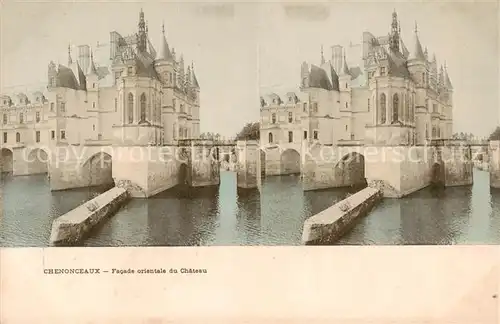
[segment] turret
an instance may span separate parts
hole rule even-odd
[[[162,28],[162,38],[159,51],[157,57],[155,61],[155,68],[164,84],[168,86],[173,86],[173,80],[175,75],[174,68],[174,58],[167,42],[165,32],[165,27],[163,23]]]
[[[390,49],[394,52],[399,52],[400,38],[400,30],[397,18],[397,14],[395,10],[392,15],[391,32],[389,40],[390,45]]]
[[[139,14],[138,33],[136,34],[137,42],[137,51],[140,52],[145,52],[147,47],[147,29],[146,24],[144,18],[144,13],[142,9],[142,7]]]
[[[410,54],[408,60],[408,69],[412,76],[418,87],[426,87],[428,78],[427,70],[426,65],[426,58],[421,45],[418,35],[418,29],[417,24],[415,21],[414,40],[413,48]]]
[[[349,68],[347,64],[345,50],[344,51],[343,56],[342,69],[340,70],[339,81],[340,84],[339,87],[340,90],[350,90],[350,85],[352,77]]]
[[[98,88],[98,76],[93,57],[93,53],[91,50],[90,55],[90,60],[87,72],[86,73],[87,90],[90,91],[99,89]]]

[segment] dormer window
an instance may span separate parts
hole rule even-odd
[[[386,68],[385,67],[381,67],[380,70],[380,74],[381,76],[385,76],[386,74]]]

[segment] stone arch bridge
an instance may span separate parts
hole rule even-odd
[[[237,183],[240,188],[258,188],[262,174],[267,176],[291,174],[300,174],[304,190],[310,190],[357,185],[362,183],[381,188],[386,197],[402,197],[436,182],[446,186],[468,185],[473,183],[472,173],[473,161],[478,158],[489,161],[491,186],[500,188],[500,142],[472,144],[456,141],[434,141],[422,146],[405,146],[317,145],[309,143],[260,146],[257,141],[217,142],[202,140],[183,140],[169,146],[118,146],[101,143],[83,145],[33,146],[0,146],[0,170],[18,175],[49,173],[51,191],[108,184],[127,188],[133,197],[149,197],[181,183],[194,187],[212,186],[220,183],[220,161],[236,161]]]

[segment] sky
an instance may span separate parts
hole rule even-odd
[[[389,31],[394,8],[400,18],[403,39],[409,50],[413,49],[414,26],[416,20],[422,46],[427,46],[430,55],[435,53],[439,64],[446,64],[454,89],[454,131],[471,132],[479,136],[487,136],[499,123],[499,59],[498,6],[496,1],[480,2],[360,2],[321,2],[310,4],[303,2],[281,2],[239,3],[221,2],[171,3],[152,1],[140,3],[119,1],[97,2],[84,1],[17,2],[7,0],[2,3],[0,22],[0,92],[25,91],[46,83],[48,63],[52,60],[67,63],[67,45],[108,43],[110,31],[116,30],[124,36],[136,32],[139,12],[142,7],[148,22],[150,39],[158,51],[163,20],[169,45],[175,48],[177,55],[183,53],[186,64],[193,61],[201,89],[200,126],[202,132],[217,132],[226,136],[234,136],[246,123],[259,120],[259,95],[266,91],[298,88],[300,81],[300,66],[303,61],[319,65],[321,44],[327,61],[331,56],[330,46],[338,44],[360,43],[363,31],[369,31],[376,36],[386,35]]]

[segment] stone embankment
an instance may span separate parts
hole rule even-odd
[[[124,203],[129,197],[128,192],[122,188],[114,187],[95,198],[85,203],[54,220],[51,233],[50,240],[50,244],[73,244],[79,242],[95,226],[106,218],[114,214]]]
[[[303,229],[302,242],[307,245],[321,245],[332,244],[353,227],[358,219],[364,216],[381,200],[383,196],[381,191],[375,188],[367,187],[317,214],[312,216],[305,221]]]

